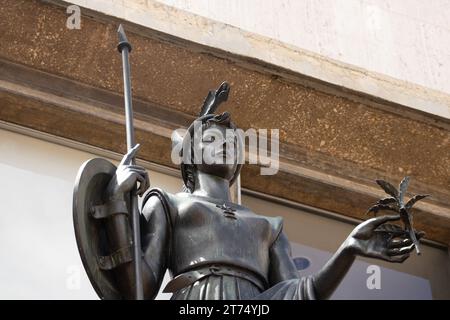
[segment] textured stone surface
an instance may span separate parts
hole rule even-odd
[[[450,93],[450,84],[446,76],[450,71],[450,42],[448,22],[450,15],[450,0],[408,0],[407,3],[397,0],[379,0],[311,1],[303,0],[291,1],[287,0],[269,1],[250,0],[242,1],[214,1],[206,5],[198,0],[157,0],[168,5],[218,21],[302,48],[315,52],[327,57],[410,82]],[[146,6],[142,1],[128,0],[128,5],[140,3],[142,10],[151,10],[150,5]]]
[[[384,3],[398,0],[375,1],[376,5],[365,0],[349,0],[339,4],[339,9],[335,12],[329,9],[333,7],[333,1],[309,1],[303,0],[290,3],[287,10],[301,10],[293,15],[282,13],[283,19],[276,19],[274,27],[269,20],[275,12],[262,16],[257,12],[273,5],[278,6],[276,14],[284,11],[283,1],[267,1],[257,5],[258,9],[245,10],[241,7],[255,6],[255,1],[236,2],[237,6],[231,9],[227,8],[227,3],[218,2],[201,8],[214,12],[196,15],[195,5],[184,11],[156,0],[129,0],[125,1],[113,0],[74,0],[70,2],[92,10],[134,23],[144,28],[154,30],[199,44],[270,64],[316,79],[352,90],[379,97],[383,99],[445,118],[450,120],[450,94],[432,89],[418,84],[416,73],[411,73],[433,65],[434,78],[445,79],[440,72],[448,67],[442,49],[446,45],[439,41],[448,37],[442,28],[428,28],[424,25],[430,21],[412,20],[411,11],[420,7],[426,10],[424,17],[430,17],[428,10],[442,18],[447,10],[435,1],[419,5],[420,0],[415,0],[411,6],[403,6],[403,10],[409,14],[408,18],[395,12],[402,6],[395,5],[395,10],[391,11]],[[389,31],[373,32],[367,34],[365,40],[381,35],[385,42],[361,41],[354,34],[361,34],[362,28],[353,27],[358,20],[367,14],[371,15],[375,11],[371,10],[338,24],[339,29],[335,29],[333,24],[328,24],[325,17],[331,13],[334,19],[351,14],[351,9],[361,10],[357,2],[364,2],[361,7],[383,11],[383,15],[370,16],[365,26],[380,28],[376,21],[382,17],[395,20],[390,31],[388,24],[384,25]],[[254,22],[255,13],[265,22],[251,27],[245,27],[242,20],[238,22],[223,23],[230,15],[234,15],[236,11],[245,16],[247,22]],[[321,49],[290,41],[286,38],[281,26],[288,24],[288,36],[299,37],[307,43],[311,36]],[[400,34],[405,33],[408,44],[400,50],[397,44],[401,43],[405,46],[404,37],[399,40],[389,37],[393,33]],[[401,69],[411,72],[399,74],[392,64],[392,59],[401,64]],[[424,57],[415,50],[410,50],[409,45],[419,50],[428,50],[429,55]],[[410,25],[405,25],[405,20],[414,24],[421,32],[415,34]],[[351,31],[347,32],[343,38],[341,28],[350,24]],[[422,46],[431,42],[433,44],[429,49]],[[435,83],[425,82],[425,84],[434,88]],[[347,60],[349,52],[355,59]],[[271,28],[269,33],[262,31],[267,27]],[[300,18],[298,13],[303,13],[307,17]],[[440,53],[435,51],[436,47],[441,47]],[[363,62],[365,58],[369,59],[368,65]],[[223,9],[218,10],[213,7],[217,5]],[[395,41],[394,49],[389,41]],[[350,40],[351,46],[343,44]],[[48,0],[57,3],[62,3],[58,0]],[[418,62],[411,65],[411,59]],[[350,61],[350,65],[341,61]]]
[[[64,101],[53,98],[54,103],[12,93],[0,91],[0,119],[9,122],[65,138],[96,146],[105,149],[120,153],[124,153],[126,149],[124,132],[123,117],[119,113],[114,117],[107,117],[103,115],[94,118],[87,108],[75,111],[61,104]],[[358,187],[350,188],[346,184],[336,183],[336,176],[333,176],[334,183],[320,179],[318,171],[307,177],[283,170],[274,176],[263,176],[259,174],[260,167],[253,165],[246,165],[242,172],[242,181],[245,187],[257,191],[300,202],[312,206],[356,218],[363,219],[368,218],[362,214],[377,200],[377,196],[372,193],[367,194],[363,187],[360,191]],[[157,134],[159,121],[155,120],[146,122],[146,127],[138,124],[141,119],[139,113],[136,120],[136,140],[142,144],[139,154],[140,158],[168,166],[174,166],[170,160],[170,141],[168,137]],[[450,216],[448,207],[441,206],[434,208],[428,205],[421,206],[414,211],[415,217],[415,227],[426,232],[428,238],[445,243],[450,243]],[[156,130],[150,130],[149,126],[157,126]],[[304,168],[297,166],[300,170]]]

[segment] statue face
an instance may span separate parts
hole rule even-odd
[[[203,130],[201,141],[193,147],[198,149],[194,152],[201,152],[202,158],[202,163],[195,165],[199,171],[226,179],[231,180],[237,168],[237,138],[234,130],[218,124],[213,123],[209,128]]]

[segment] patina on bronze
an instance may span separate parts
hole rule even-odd
[[[409,184],[410,178],[407,176],[400,182],[398,191],[393,185],[386,181],[380,179],[375,181],[389,196],[389,197],[381,199],[366,212],[368,213],[372,212],[376,215],[379,210],[387,210],[399,213],[405,229],[404,232],[408,233],[414,244],[417,254],[420,255],[420,251],[418,239],[416,237],[413,227],[413,219],[412,214],[410,211],[415,203],[429,196],[430,195],[421,195],[421,194],[413,196],[409,201],[405,202],[404,198]]]
[[[283,218],[258,215],[248,208],[231,201],[230,188],[241,170],[237,153],[240,144],[235,139],[234,162],[193,163],[184,157],[181,166],[184,188],[183,192],[171,194],[155,187],[146,193],[141,210],[140,250],[142,258],[140,265],[144,299],[153,299],[159,291],[166,269],[173,277],[163,291],[173,293],[172,299],[324,299],[329,297],[341,281],[358,255],[399,263],[405,261],[415,246],[409,235],[399,227],[387,223],[401,219],[401,214],[376,217],[363,222],[354,229],[333,256],[317,274],[300,278],[290,254],[290,245],[283,231]],[[78,245],[83,262],[93,286],[102,299],[132,299],[137,297],[136,288],[134,245],[130,203],[130,198],[134,193],[141,194],[149,188],[149,179],[145,169],[132,163],[139,148],[138,144],[130,149],[117,168],[105,160],[97,159],[90,160],[81,167],[74,192],[74,219]],[[200,143],[191,146],[201,152],[210,146],[213,141],[207,139],[209,130],[224,133],[228,129],[236,129],[228,112],[215,114],[219,104],[227,100],[230,88],[225,82],[218,89],[209,93],[199,115],[203,135]],[[183,137],[174,135],[174,144],[192,142],[192,134]],[[220,154],[227,154],[224,143]],[[194,131],[192,124],[187,131]],[[415,234],[419,239],[423,234]]]

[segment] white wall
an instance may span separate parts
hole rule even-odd
[[[450,82],[447,77],[450,73],[450,0],[444,0],[263,0],[225,0],[219,1],[197,0],[157,0],[160,2],[218,21],[308,50],[330,58],[393,77],[445,92],[450,93]]]
[[[0,129],[0,254],[0,299],[97,299],[97,295],[92,288],[82,266],[76,244],[72,219],[72,193],[77,171],[83,162],[96,156],[91,154]],[[155,172],[150,172],[153,184],[163,186],[172,192],[180,190],[180,181],[176,178]]]

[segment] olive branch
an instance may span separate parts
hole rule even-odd
[[[404,229],[409,235],[414,244],[417,254],[420,255],[419,245],[413,226],[413,219],[412,214],[410,211],[414,204],[420,200],[430,196],[419,194],[414,196],[405,203],[404,198],[406,191],[408,187],[410,178],[407,175],[401,182],[398,189],[388,182],[383,180],[376,180],[376,182],[390,197],[382,198],[365,213],[368,214],[372,212],[376,215],[381,210],[389,210],[400,214],[400,217],[404,225]]]

